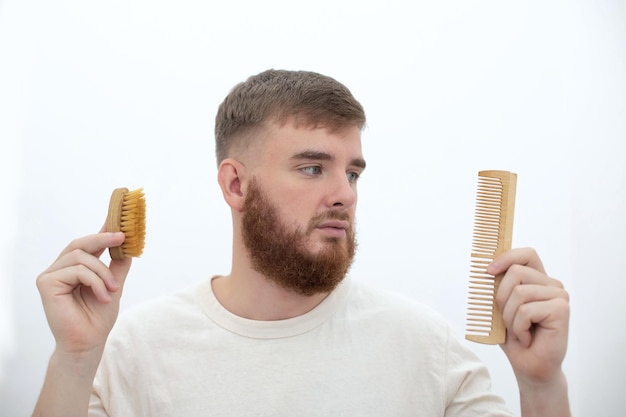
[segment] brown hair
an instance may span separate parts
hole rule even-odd
[[[218,164],[228,156],[233,144],[248,133],[270,121],[282,124],[293,119],[299,124],[309,127],[321,127],[335,131],[354,126],[362,129],[365,125],[366,120],[363,108],[344,85],[330,77],[313,72],[303,71],[268,70],[250,77],[233,88],[219,107],[215,123],[216,153]]]

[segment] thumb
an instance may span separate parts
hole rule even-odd
[[[118,259],[120,260],[115,259],[111,260],[109,268],[119,286],[114,295],[118,300],[121,296],[122,290],[124,285],[132,263],[132,258],[128,257],[129,258]]]

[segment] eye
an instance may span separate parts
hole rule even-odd
[[[359,179],[360,175],[358,172],[351,171],[353,172],[347,172],[346,175],[350,183],[354,183]]]
[[[301,169],[299,170],[308,175],[313,176],[321,174],[321,167],[316,165],[312,165],[314,166],[307,166],[300,168]]]

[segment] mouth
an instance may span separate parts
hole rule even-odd
[[[349,221],[337,220],[329,220],[321,223],[317,225],[316,229],[320,230],[325,234],[330,237],[339,238],[345,238],[347,234],[347,231],[350,226]]]

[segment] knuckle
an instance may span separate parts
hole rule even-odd
[[[512,296],[519,300],[527,300],[532,294],[533,290],[531,286],[525,285],[516,285],[512,290],[511,292]]]
[[[523,318],[525,318],[529,316],[531,312],[532,308],[529,304],[523,304],[518,307],[518,315]]]
[[[568,317],[570,313],[570,305],[568,300],[563,298],[557,298],[552,302],[554,302],[558,310],[559,311],[563,312],[564,316]]]
[[[81,255],[83,252],[81,249],[75,248],[68,252],[66,256],[72,261],[77,261],[80,259]]]
[[[88,273],[88,268],[84,265],[79,263],[73,266],[73,271],[76,276],[84,276],[87,271]]]
[[[67,247],[70,252],[77,250],[80,246],[80,239],[78,238],[74,238],[76,239],[71,240],[68,246]]]
[[[561,289],[564,289],[565,287],[562,281],[558,280],[559,279],[552,278],[553,282],[555,286]]]
[[[527,247],[526,250],[529,256],[534,258],[539,256],[535,248],[531,247]]]
[[[512,264],[508,269],[507,273],[508,275],[516,277],[520,275],[522,272],[524,268],[524,266],[517,264]]]
[[[501,309],[505,308],[507,299],[507,296],[500,291],[496,294],[495,300],[497,304]]]
[[[561,290],[563,300],[565,300],[568,304],[569,306],[570,296],[569,292],[564,289]]]
[[[41,291],[41,290],[45,283],[47,275],[48,275],[47,272],[43,272],[37,276],[35,282],[37,288]]]

